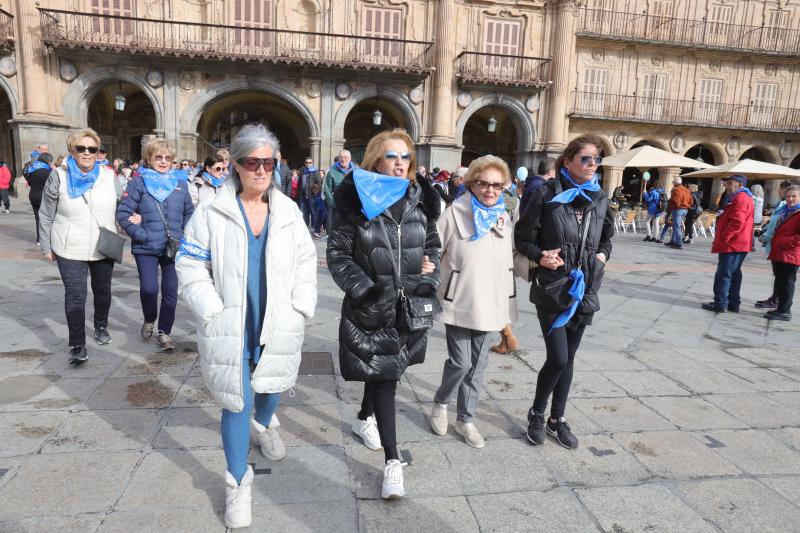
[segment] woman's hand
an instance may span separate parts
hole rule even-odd
[[[606,264],[607,260],[606,256],[605,254],[601,252],[596,254],[596,258],[604,264]]]
[[[141,215],[137,213],[132,215],[127,220],[133,224],[138,225],[141,223],[142,219]]]
[[[563,259],[559,256],[560,248],[553,250],[546,250],[542,252],[542,256],[539,262],[539,266],[552,270],[555,270],[564,265]]]
[[[55,257],[52,251],[44,254],[44,257],[48,260],[52,262],[55,261]]]
[[[428,256],[423,256],[422,269],[421,274],[426,275],[431,273],[435,271],[435,264],[430,261]]]

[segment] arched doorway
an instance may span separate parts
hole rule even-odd
[[[293,105],[276,95],[255,90],[246,90],[239,92],[229,93],[210,103],[203,112],[196,129],[199,135],[198,148],[198,155],[203,158],[220,148],[228,146],[244,124],[253,123],[261,123],[272,131],[278,139],[281,147],[282,158],[287,159],[292,168],[302,167],[303,160],[311,154],[309,139],[310,133],[306,120]]]
[[[99,134],[102,142],[108,153],[109,160],[122,159],[130,162],[141,160],[142,142],[143,136],[152,134],[157,126],[156,115],[149,97],[137,86],[126,82],[116,82],[104,85],[90,100],[88,108],[87,124]]]
[[[628,203],[633,204],[641,203],[646,187],[645,181],[657,181],[660,179],[659,168],[642,169],[633,167],[628,167],[624,169],[622,179],[623,192]],[[644,146],[652,146],[656,148],[663,149],[663,147],[659,146],[654,143],[647,140],[641,140],[630,147],[630,150]],[[644,179],[644,172],[649,173],[649,180]]]
[[[404,115],[399,109],[386,99],[382,99],[377,98],[367,98],[357,103],[348,114],[345,120],[343,131],[345,142],[343,147],[351,152],[353,161],[360,164],[363,158],[367,144],[371,138],[382,131],[398,128],[410,129]],[[322,166],[333,163],[331,162],[321,162]]]
[[[13,129],[10,123],[14,115],[14,109],[10,98],[4,90],[0,89],[0,158],[9,168],[13,176],[17,175],[16,169],[18,163],[23,164],[27,161],[28,154],[22,154],[23,161],[17,163],[15,155],[16,153],[14,140]]]
[[[792,161],[789,166],[792,168],[796,169],[800,169],[800,154],[798,154]]]
[[[776,163],[770,155],[768,151],[759,147],[752,147],[742,153],[738,160],[749,159],[762,162],[772,163]],[[766,180],[760,179],[748,180],[748,187],[751,188],[755,185],[759,185],[767,189],[767,184]],[[775,184],[770,187],[775,189]]]
[[[702,144],[697,144],[690,148],[684,155],[685,157],[696,160],[699,162],[714,165],[722,164],[715,156],[713,150],[709,147]],[[698,186],[698,189],[701,193],[701,205],[705,208],[709,208],[711,201],[714,178],[684,178],[684,184],[694,184]],[[681,168],[681,174],[687,173],[696,169],[694,168]]]
[[[488,154],[494,155],[503,159],[513,170],[517,165],[516,151],[518,143],[517,129],[510,114],[503,107],[486,106],[475,111],[466,122],[463,133],[463,146],[461,164],[467,166],[475,159]]]

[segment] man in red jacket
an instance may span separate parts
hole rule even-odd
[[[704,310],[719,312],[739,312],[741,302],[740,293],[742,278],[741,266],[747,254],[752,248],[754,224],[754,205],[752,194],[746,186],[747,180],[746,176],[737,175],[724,178],[723,182],[727,194],[722,214],[717,217],[715,238],[712,247],[712,253],[719,254],[718,265],[714,281],[714,301],[702,304]]]

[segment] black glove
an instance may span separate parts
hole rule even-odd
[[[374,304],[378,302],[384,294],[384,286],[376,283],[371,286],[361,297],[356,300],[354,298],[354,303],[360,306],[369,306]]]
[[[416,288],[414,293],[416,296],[427,297],[432,297],[436,295],[436,288],[432,284],[426,283],[420,283]]]

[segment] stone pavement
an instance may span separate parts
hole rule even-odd
[[[609,531],[799,531],[800,520],[800,323],[767,323],[751,303],[770,295],[771,271],[760,250],[747,259],[741,313],[716,315],[701,310],[698,304],[709,299],[714,261],[707,238],[680,252],[624,234],[616,239],[601,298],[603,308],[587,333],[577,359],[574,383],[567,415],[582,444],[570,453],[553,442],[532,448],[523,437],[525,419],[544,354],[533,307],[521,297],[521,318],[515,329],[525,350],[511,355],[491,355],[477,424],[488,440],[484,450],[470,449],[451,431],[443,438],[429,432],[426,416],[447,353],[441,325],[431,332],[426,364],[410,368],[398,391],[398,434],[404,458],[407,499],[389,504],[379,499],[383,454],[365,449],[350,431],[358,407],[362,385],[341,380],[337,362],[309,352],[336,352],[340,293],[321,265],[317,316],[307,326],[304,374],[278,410],[288,457],[273,463],[254,452],[251,457],[258,470],[254,492],[254,530],[297,531]],[[207,396],[198,373],[196,347],[187,311],[181,307],[174,335],[180,346],[166,355],[139,338],[140,312],[136,271],[131,261],[116,269],[110,330],[114,343],[101,348],[90,343],[90,362],[77,369],[67,365],[62,286],[55,266],[41,260],[33,242],[33,219],[28,206],[17,201],[12,214],[0,216],[0,327],[4,341],[0,354],[0,531],[222,531],[224,457],[218,432],[220,411]],[[517,284],[522,297],[528,288]]]

